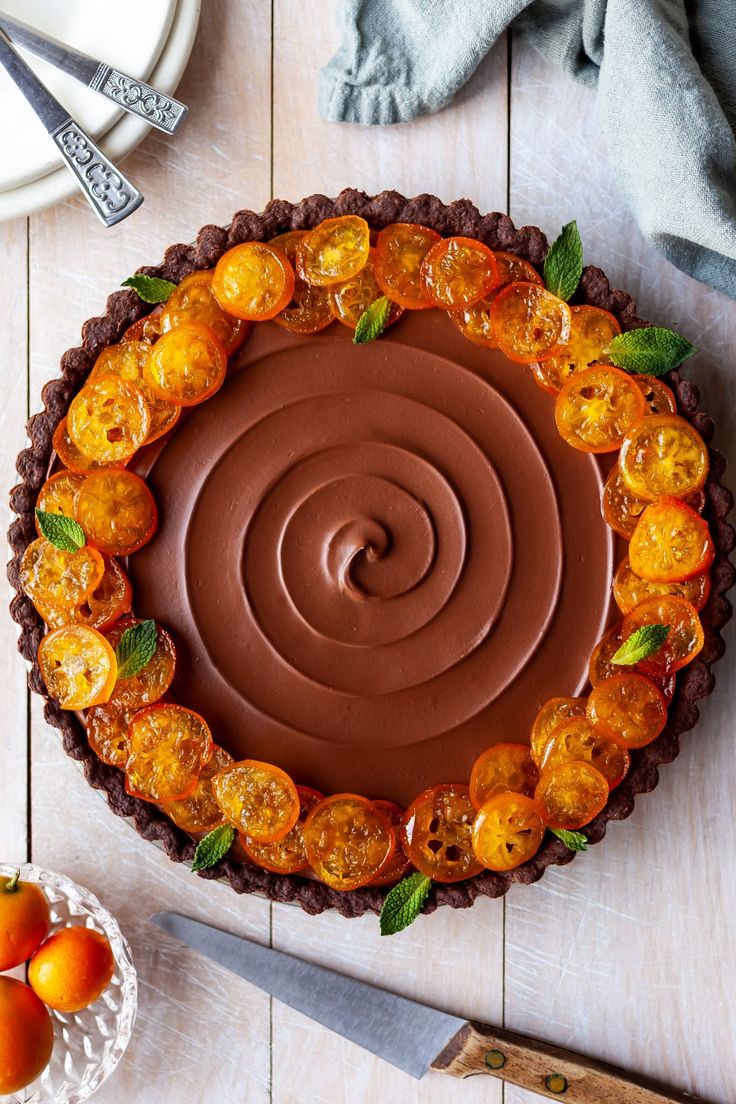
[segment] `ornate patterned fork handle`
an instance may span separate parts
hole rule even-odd
[[[104,225],[112,226],[128,216],[143,202],[143,196],[127,178],[112,163],[77,123],[70,117],[52,132],[51,136],[61,153],[68,167],[75,176],[87,199]]]
[[[184,104],[158,91],[151,86],[101,62],[99,67],[89,84],[89,88],[98,92],[129,112],[137,115],[153,126],[171,135],[176,131],[183,121],[188,109]]]

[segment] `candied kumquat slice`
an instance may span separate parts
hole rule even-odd
[[[74,472],[83,473],[94,470],[124,467],[128,459],[115,462],[101,462],[92,458],[81,452],[70,438],[66,416],[58,425],[53,435],[52,442],[54,451],[63,465]]]
[[[330,308],[334,317],[351,329],[355,329],[360,318],[367,308],[384,294],[375,277],[371,258],[356,275],[340,283],[331,285],[328,289]],[[396,321],[404,312],[404,308],[392,302],[389,312],[387,323],[389,325]]]
[[[237,245],[226,252],[217,263],[212,280],[211,289],[216,300],[225,312],[245,321],[262,321],[275,317],[291,300],[294,288],[294,271],[286,253],[270,244],[252,241]]]
[[[370,232],[367,222],[359,216],[347,215],[324,220],[314,229],[306,233],[296,247],[296,271],[298,276],[309,284],[317,286],[327,286],[344,281],[356,275],[368,261],[370,246]]]
[[[675,583],[652,583],[642,578],[634,572],[627,555],[621,562],[614,576],[613,585],[614,598],[621,613],[626,614],[646,598],[659,595],[672,594],[686,599],[692,603],[698,612],[703,609],[709,597],[711,586],[710,574],[706,572],[683,582]]]
[[[609,787],[605,778],[591,763],[567,760],[543,772],[534,796],[542,807],[546,822],[552,828],[576,830],[590,822],[604,807],[608,799]]]
[[[38,661],[42,676],[50,696],[56,700],[62,709],[81,710],[108,701],[114,687],[117,669],[114,652],[105,638],[97,630],[79,625],[69,625],[53,630],[42,639],[38,652]]]
[[[137,707],[152,705],[161,699],[171,685],[174,676],[176,663],[176,649],[172,638],[166,629],[157,623],[156,648],[150,662],[136,674],[125,678],[119,677],[111,700],[116,704]],[[119,621],[107,632],[106,636],[112,647],[116,650],[124,632],[140,623],[138,619],[129,618]]]
[[[569,760],[589,762],[603,775],[611,789],[618,785],[629,770],[630,760],[628,752],[622,742],[596,729],[587,715],[564,721],[554,730],[543,752],[539,766],[542,772]]]
[[[154,395],[144,373],[144,369],[151,350],[151,344],[145,340],[135,341],[128,340],[105,348],[96,361],[89,378],[93,380],[101,376],[117,376],[136,386],[143,394],[150,416],[150,427],[145,443],[150,443],[158,439],[174,427],[180,415],[180,408]]]
[[[21,560],[19,579],[21,587],[40,612],[46,609],[73,609],[81,604],[99,584],[104,574],[105,568],[103,556],[97,549],[86,545],[74,553],[61,550],[40,536],[26,548]]]
[[[373,886],[391,885],[401,880],[410,871],[410,864],[403,848],[403,827],[405,812],[399,805],[391,801],[379,799],[374,802],[375,807],[387,817],[394,831],[395,839],[394,849],[386,863],[382,867],[379,873],[370,880],[369,884]]]
[[[657,415],[667,413],[675,414],[677,410],[676,400],[673,392],[660,378],[648,375],[635,374],[631,377],[644,395],[647,415]]]
[[[212,780],[213,793],[218,804],[227,819],[243,834],[258,842],[267,843],[283,839],[291,830],[298,820],[300,806],[297,788],[288,774],[275,765],[254,760],[246,759],[232,764],[215,774]]]
[[[72,442],[83,455],[102,462],[116,462],[129,459],[146,441],[151,427],[151,418],[143,393],[136,385],[114,375],[101,375],[90,379],[71,402],[67,417],[67,431]]]
[[[164,334],[186,322],[200,322],[207,326],[221,342],[228,357],[242,346],[252,330],[252,324],[225,311],[214,296],[212,289],[214,270],[194,272],[183,278],[164,304],[159,321],[159,333]]]
[[[248,857],[256,864],[275,873],[288,874],[304,870],[309,864],[303,830],[306,819],[311,810],[323,799],[323,795],[312,788],[297,786],[297,791],[299,798],[299,817],[292,829],[280,840],[268,843],[259,842],[241,834],[241,843]]]
[[[213,745],[212,756],[200,772],[195,788],[187,798],[162,803],[162,809],[179,828],[190,833],[206,833],[225,823],[226,819],[216,801],[212,789],[212,779],[215,773],[231,764],[234,758],[223,748],[218,745]]]
[[[500,872],[514,869],[534,856],[540,847],[546,828],[543,808],[538,802],[529,797],[516,792],[505,791],[497,794],[481,805],[473,824],[472,839],[475,856],[483,867]]]
[[[392,854],[395,843],[395,836],[389,818],[366,798],[351,794],[338,794],[323,799],[308,814],[303,831],[309,863],[318,877],[326,884],[336,890],[345,891],[365,885],[380,873]]]
[[[707,572],[714,558],[715,552],[707,521],[681,500],[669,497],[663,497],[648,505],[643,512],[630,541],[629,556],[631,569],[643,579],[653,583],[680,583]]]
[[[509,359],[522,363],[532,363],[560,353],[568,343],[571,329],[571,311],[569,305],[538,284],[524,281],[510,283],[493,298],[490,314],[492,330],[499,348]]]
[[[698,614],[692,603],[683,598],[673,595],[661,595],[645,599],[627,614],[623,622],[622,637],[624,641],[635,631],[644,625],[657,624],[669,626],[669,632],[662,645],[648,657],[637,664],[637,670],[660,677],[669,675],[690,663],[701,650],[704,643],[704,633]]]
[[[134,341],[146,341],[149,345],[154,343],[160,335],[160,317],[162,309],[162,305],[157,305],[150,313],[141,317],[127,328],[120,339],[121,342]]]
[[[539,773],[530,753],[530,749],[527,745],[516,743],[503,743],[492,746],[481,754],[474,763],[470,775],[469,790],[472,803],[477,810],[486,802],[498,795],[509,791],[528,796],[532,795],[538,782]]]
[[[482,866],[475,857],[472,844],[472,825],[476,811],[470,798],[469,787],[457,784],[443,784],[425,790],[408,806],[404,821],[404,849],[411,863],[420,871],[435,881],[452,882],[471,877],[480,872]]]
[[[559,353],[540,362],[532,363],[531,368],[535,380],[543,390],[553,394],[557,394],[570,377],[595,364],[607,364],[611,362],[603,351],[615,335],[622,331],[616,317],[603,309],[585,305],[571,307],[571,325],[570,334],[566,347]]]
[[[105,559],[103,576],[95,588],[78,604],[72,607],[60,606],[42,607],[39,611],[44,620],[50,627],[55,628],[74,623],[88,626],[103,632],[111,626],[120,618],[130,611],[132,600],[132,588],[126,573],[115,559]]]
[[[606,480],[602,497],[602,514],[607,525],[624,538],[630,538],[647,503],[645,500],[633,494],[623,481],[617,463],[611,470]]]
[[[652,742],[663,731],[667,718],[667,704],[663,693],[651,679],[634,672],[626,672],[603,680],[594,687],[588,699],[587,716],[594,727],[613,740],[621,741],[629,748],[640,748]]]
[[[109,765],[125,770],[129,754],[128,728],[133,716],[136,711],[136,707],[126,707],[109,701],[104,704],[94,706],[87,711],[85,719],[88,743],[99,759]]]
[[[573,447],[584,452],[600,453],[613,451],[619,447],[626,432],[642,418],[645,406],[643,396],[628,374],[612,366],[595,365],[570,377],[559,393],[555,405],[555,418],[558,430],[565,441]]]
[[[529,262],[515,254],[504,251],[494,251],[494,256],[497,264],[499,276],[497,290],[501,289],[514,282],[525,282],[544,286],[544,281],[533,265]]]
[[[334,320],[327,289],[310,285],[297,274],[290,301],[274,319],[277,324],[288,331],[302,335],[317,333],[331,325]],[[270,243],[283,251],[294,266],[297,246],[308,231],[289,231],[274,238]]]
[[[129,753],[126,769],[126,789],[131,795],[156,803],[186,798],[195,790],[201,772],[213,754],[213,744],[210,730],[204,719],[195,712],[175,704],[159,703],[140,710],[134,714],[128,729]]]
[[[434,306],[434,302],[428,294],[420,274],[422,262],[431,248],[442,240],[438,232],[419,224],[393,223],[378,233],[374,262],[375,275],[382,292],[394,302],[407,309],[424,309]]]
[[[619,464],[623,484],[634,494],[643,499],[650,501],[662,496],[672,496],[686,499],[704,486],[709,470],[708,450],[698,431],[679,415],[667,413],[647,416],[629,430],[622,441]]]
[[[530,735],[530,754],[533,762],[539,766],[545,748],[555,729],[563,722],[576,717],[584,716],[586,708],[586,699],[582,697],[573,698],[555,697],[547,701],[539,710],[533,723]]]
[[[223,345],[213,332],[201,322],[186,322],[164,334],[151,349],[144,370],[145,376],[154,394],[178,406],[191,406],[201,403],[214,394],[224,382],[227,365],[227,358]]]
[[[429,249],[421,264],[420,273],[426,294],[434,304],[448,310],[457,310],[478,301],[488,295],[499,283],[498,265],[492,251],[476,239],[464,237],[449,237],[438,242]]]
[[[621,668],[611,662],[612,658],[621,646],[623,642],[623,622],[619,622],[608,630],[594,648],[589,661],[589,681],[594,688],[599,682],[614,675],[621,673]]]
[[[36,508],[44,512],[59,514],[67,517],[74,518],[74,496],[84,480],[84,475],[79,472],[64,470],[53,475],[43,484],[36,503]],[[40,536],[40,529],[36,520],[36,527]]]
[[[150,540],[157,528],[158,513],[155,501],[145,482],[136,474],[124,469],[92,472],[85,477],[75,497],[74,514],[90,542],[102,551],[113,556],[127,556],[138,550]]]
[[[479,345],[489,348],[498,348],[491,320],[491,307],[495,292],[468,306],[447,312],[450,318],[466,338]]]

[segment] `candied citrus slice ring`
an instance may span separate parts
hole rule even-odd
[[[608,799],[609,787],[605,778],[591,763],[568,760],[543,772],[535,793],[535,799],[541,805],[546,822],[552,828],[571,830],[579,829],[591,821],[604,807]]]
[[[307,868],[309,864],[303,830],[306,819],[311,810],[323,799],[323,795],[312,788],[297,786],[300,806],[298,820],[291,830],[280,840],[268,843],[261,843],[241,834],[240,839],[246,855],[256,864],[275,873],[284,874],[296,873]]]
[[[262,321],[273,318],[288,304],[292,297],[295,277],[293,268],[284,252],[271,244],[253,241],[240,244],[230,249],[220,258],[213,275],[211,289],[215,299],[223,310],[234,317],[247,321]]]
[[[296,247],[296,271],[298,276],[309,284],[317,286],[327,286],[344,281],[356,275],[368,261],[370,246],[370,232],[367,222],[359,216],[347,215],[324,220],[316,227],[306,233]]]
[[[498,265],[492,251],[476,239],[464,237],[449,237],[438,242],[429,249],[421,263],[420,274],[427,295],[434,304],[447,310],[456,310],[469,305],[487,296],[499,283]]]
[[[471,770],[469,786],[470,799],[477,810],[493,797],[509,791],[528,796],[533,794],[539,779],[539,773],[530,753],[530,748],[526,745],[515,743],[503,743],[492,746],[481,754],[475,761]]]
[[[595,453],[611,452],[619,448],[626,432],[644,416],[645,405],[643,394],[633,382],[631,376],[612,366],[595,365],[571,376],[559,392],[555,404],[555,419],[559,433],[568,444],[580,451]]]
[[[56,547],[41,537],[30,543],[22,556],[19,573],[19,579],[22,589],[40,612],[44,609],[73,609],[82,603],[99,584],[104,574],[105,566],[103,556],[96,548],[86,545],[76,552],[68,552]]]
[[[144,546],[155,533],[158,522],[158,513],[155,501],[145,482],[138,475],[126,470],[109,470],[89,473],[84,479],[75,496],[74,515],[91,543],[110,556],[128,556]]]
[[[36,508],[42,512],[59,514],[70,518],[74,518],[74,499],[77,491],[84,480],[84,475],[79,472],[64,470],[51,476],[44,484],[39,493],[36,503]],[[36,528],[40,535],[40,528],[36,519]]]
[[[252,330],[252,324],[225,311],[214,296],[212,289],[214,270],[201,270],[184,277],[166,301],[159,317],[159,334],[164,334],[186,322],[200,322],[207,326],[221,342],[228,357],[241,347]]]
[[[616,675],[601,681],[592,690],[588,700],[587,717],[593,725],[611,739],[623,741],[627,748],[641,748],[652,742],[663,731],[667,718],[667,706],[664,696],[658,686],[650,679],[640,674],[632,672]]]
[[[382,867],[378,874],[373,877],[368,884],[372,886],[378,886],[391,885],[401,880],[410,870],[410,864],[403,848],[403,827],[405,810],[393,801],[379,799],[373,802],[374,806],[387,817],[394,831],[395,839],[394,849],[386,863]]]
[[[619,457],[619,466],[623,483],[633,494],[650,502],[661,496],[672,496],[686,499],[704,486],[709,470],[708,450],[698,431],[683,418],[672,413],[646,416],[625,435]]]
[[[48,627],[55,628],[74,623],[88,626],[103,632],[116,621],[130,611],[132,600],[132,588],[126,573],[115,559],[105,559],[103,577],[95,588],[75,606],[41,606],[38,610]]]
[[[499,277],[496,290],[500,290],[514,282],[525,282],[544,286],[544,281],[533,265],[529,262],[515,254],[505,251],[493,251],[498,268]]]
[[[372,259],[370,259],[357,274],[337,284],[333,284],[327,289],[330,307],[333,316],[349,328],[354,330],[362,314],[378,299],[384,294],[375,277]],[[392,302],[388,316],[387,325],[391,324],[403,315],[404,308]]]
[[[115,655],[107,640],[95,629],[79,625],[69,625],[53,630],[42,639],[38,651],[39,668],[49,694],[64,710],[82,710],[108,701],[114,687],[117,671]]]
[[[114,375],[101,375],[90,379],[72,401],[67,414],[67,431],[72,442],[82,455],[101,462],[118,462],[129,459],[145,442],[149,434],[151,423],[150,414],[143,393],[136,385]]]
[[[530,732],[530,754],[534,763],[539,766],[545,748],[554,731],[561,723],[575,717],[584,716],[586,708],[586,699],[582,697],[554,697],[546,702],[537,713]]]
[[[311,285],[297,275],[295,279],[291,300],[274,319],[277,324],[290,332],[304,335],[318,333],[333,323],[334,318],[326,288]],[[271,240],[271,244],[283,251],[294,266],[297,244],[306,236],[307,231],[288,231]]]
[[[634,374],[632,378],[644,396],[647,415],[656,415],[668,413],[676,414],[677,410],[677,403],[673,392],[660,378],[648,375]]]
[[[215,773],[233,763],[233,757],[223,748],[215,744],[210,758],[200,772],[195,788],[187,798],[162,803],[162,809],[179,828],[190,833],[206,833],[227,822],[214,797],[212,786],[212,779]]]
[[[621,327],[614,315],[600,308],[584,305],[571,307],[571,328],[566,347],[559,353],[531,366],[533,377],[540,387],[549,393],[557,394],[571,376],[584,370],[594,364],[609,364],[610,360],[604,351],[614,336],[621,332]]]
[[[197,405],[212,396],[224,382],[227,365],[227,358],[223,345],[213,332],[201,322],[187,322],[163,335],[151,349],[143,372],[153,393],[169,402],[181,407]]]
[[[379,873],[390,859],[395,845],[395,834],[388,817],[366,798],[352,794],[337,794],[323,799],[308,814],[303,831],[309,863],[319,878],[333,889],[347,891],[365,885]]]
[[[450,318],[466,338],[474,343],[487,348],[498,348],[491,321],[491,307],[494,297],[493,293],[468,306],[447,312]]]
[[[151,350],[151,344],[144,340],[135,341],[128,340],[106,347],[97,359],[90,375],[90,380],[104,376],[117,376],[136,386],[143,394],[150,416],[150,427],[145,443],[151,443],[170,431],[176,423],[180,415],[180,408],[154,395],[144,373],[144,368]]]
[[[209,727],[200,715],[179,705],[159,703],[142,709],[134,714],[128,729],[129,753],[126,769],[126,790],[130,795],[155,803],[186,798],[194,791],[201,772],[212,756],[213,744]]]
[[[522,363],[532,363],[560,353],[568,343],[571,327],[571,311],[569,305],[538,284],[524,281],[510,283],[493,298],[490,315],[492,330],[500,349],[509,359]]]
[[[140,707],[152,705],[160,700],[168,690],[173,680],[176,664],[176,649],[172,638],[165,628],[157,624],[157,635],[155,652],[149,663],[136,674],[125,678],[119,677],[111,700],[120,705]],[[114,624],[106,635],[112,647],[116,649],[124,632],[140,623],[139,619],[127,618]]]
[[[645,500],[632,493],[623,481],[617,463],[611,470],[606,480],[602,497],[602,513],[606,524],[618,534],[626,539],[630,538],[647,503]]]
[[[570,760],[590,763],[603,775],[610,789],[615,788],[627,774],[630,766],[630,757],[622,741],[598,730],[585,714],[562,722],[553,732],[543,751],[539,765],[542,772]]]
[[[420,274],[421,265],[430,248],[442,240],[439,233],[420,224],[394,223],[381,230],[377,237],[374,263],[375,277],[384,294],[394,302],[407,309],[427,309],[435,305],[426,290]]]
[[[705,572],[683,582],[662,584],[649,582],[633,572],[628,556],[621,561],[614,576],[613,585],[614,599],[621,613],[625,615],[643,600],[653,596],[671,594],[684,598],[691,602],[699,613],[704,607],[710,594],[711,582],[709,573]]]
[[[473,847],[476,858],[485,868],[499,872],[512,870],[533,857],[540,847],[546,828],[544,812],[540,804],[526,795],[510,791],[497,794],[481,805],[474,822],[472,832]]]
[[[66,416],[57,426],[52,439],[53,449],[61,463],[68,469],[77,473],[85,473],[92,470],[109,469],[114,468],[119,469],[125,467],[129,457],[124,460],[113,462],[101,462],[88,456],[78,449],[69,436]]]
[[[452,882],[472,877],[483,868],[474,855],[472,844],[472,825],[476,811],[471,801],[468,787],[460,784],[444,784],[425,790],[414,799],[407,809],[404,821],[404,850],[411,863],[420,871],[435,881]]]
[[[637,664],[637,670],[658,677],[670,675],[691,662],[702,649],[704,642],[704,633],[698,614],[692,603],[683,598],[673,595],[664,595],[646,598],[625,616],[621,635],[624,641],[635,631],[644,625],[659,624],[669,626],[669,632],[662,645],[648,657]]]
[[[87,710],[85,720],[88,744],[100,760],[109,765],[125,770],[129,754],[128,728],[136,707],[125,707],[109,701],[107,703],[94,706]]]
[[[275,842],[285,837],[295,825],[299,816],[299,796],[295,785],[287,773],[275,765],[255,760],[247,759],[233,763],[215,774],[212,780],[212,786],[215,799],[227,819],[242,833],[260,843]]]
[[[160,337],[160,317],[162,308],[159,304],[148,314],[143,316],[129,326],[124,332],[120,339],[121,343],[132,341],[144,341],[151,345]]]
[[[630,541],[629,556],[631,569],[644,580],[653,583],[680,583],[706,572],[714,560],[715,551],[707,522],[687,504],[676,498],[664,497],[645,507]]]

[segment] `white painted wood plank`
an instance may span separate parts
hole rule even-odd
[[[27,398],[27,227],[26,219],[0,226],[0,255],[4,259],[0,271],[0,301],[3,307],[3,323],[0,327],[0,364],[2,372],[2,402],[0,406],[0,474],[3,490],[0,500],[0,530],[3,535],[3,568],[10,555],[4,536],[13,516],[8,508],[7,493],[18,480],[15,465],[16,455],[24,445]],[[5,861],[24,861],[27,857],[27,753],[28,699],[25,670],[17,652],[17,631],[6,610],[12,593],[3,569],[3,611],[0,627],[0,677],[5,692],[0,718],[0,853]]]
[[[720,1104],[732,1100],[736,1063],[732,1041],[736,1027],[736,1001],[730,981],[736,968],[733,915],[736,908],[736,865],[732,843],[733,803],[736,768],[733,749],[734,681],[734,632],[730,630],[726,657],[717,667],[718,690],[703,706],[701,721],[692,734],[684,736],[682,753],[674,764],[663,769],[657,790],[640,798],[632,818],[611,827],[605,841],[565,869],[549,872],[538,886],[511,891],[507,904],[506,1024],[664,1080]],[[718,419],[718,442],[732,453],[736,424],[732,359],[736,320],[736,304],[675,270],[647,245],[613,186],[592,93],[564,78],[532,52],[514,43],[511,126],[511,214],[517,223],[539,223],[551,237],[573,216],[578,220],[588,262],[603,266],[614,284],[635,294],[643,317],[678,328],[702,350],[688,370],[702,390],[705,405]],[[506,1104],[530,1104],[538,1098],[518,1090],[506,1089]]]

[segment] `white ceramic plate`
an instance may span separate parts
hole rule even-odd
[[[125,17],[116,24],[113,35],[97,0],[65,0],[62,5],[53,0],[0,0],[3,9],[98,58],[112,63],[170,94],[174,92],[190,55],[198,23],[201,0],[126,0]],[[19,151],[14,166],[0,165],[0,221],[27,215],[62,201],[78,191],[72,175],[54,159],[53,147],[38,120],[4,73],[0,72],[0,113],[5,139],[8,126],[18,129],[14,139],[4,141],[5,150]],[[122,111],[45,63],[26,55],[41,77],[97,139],[105,152],[118,164],[151,129],[145,122]]]

